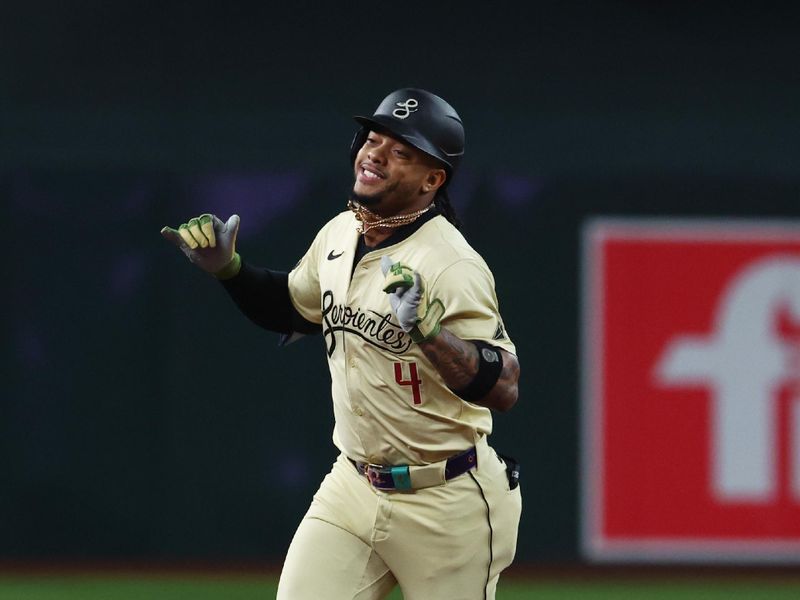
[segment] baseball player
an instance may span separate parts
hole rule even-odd
[[[335,421],[333,441],[340,454],[314,497],[291,542],[279,581],[278,599],[290,600],[381,599],[399,584],[406,600],[494,599],[499,574],[514,558],[521,506],[516,463],[500,457],[486,442],[492,428],[491,410],[506,411],[516,403],[519,365],[498,309],[493,277],[485,262],[458,231],[458,223],[446,193],[464,151],[464,131],[460,117],[444,99],[421,89],[400,89],[385,98],[371,117],[355,117],[361,127],[352,144],[350,157],[355,179],[348,208],[323,226],[296,267],[287,273],[258,268],[243,260],[235,250],[239,219],[235,214],[225,222],[212,215],[201,215],[174,229],[164,227],[162,234],[181,248],[192,262],[218,278],[242,311],[259,326],[284,334],[285,343],[304,334],[321,333],[329,363]]]

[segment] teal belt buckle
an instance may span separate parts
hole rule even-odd
[[[411,483],[409,469],[409,465],[404,465],[400,466],[392,466],[390,469],[390,473],[396,490],[408,490],[412,488]]]

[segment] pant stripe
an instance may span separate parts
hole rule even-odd
[[[484,600],[486,599],[487,590],[491,575],[491,569],[493,561],[493,531],[490,512],[490,507],[483,490],[480,484],[471,471],[468,471],[469,475],[476,484],[480,492],[482,498],[486,506],[487,521],[489,530],[489,562],[487,568],[486,584],[484,586]]]

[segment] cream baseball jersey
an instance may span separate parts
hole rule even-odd
[[[422,277],[430,300],[438,298],[446,308],[441,325],[464,340],[482,340],[515,354],[515,347],[507,335],[499,312],[492,274],[481,257],[443,216],[434,216],[406,238],[393,245],[371,251],[353,265],[359,235],[354,214],[348,211],[337,215],[320,230],[306,254],[289,274],[289,294],[294,307],[307,320],[321,325],[330,368],[335,422],[333,442],[350,459],[379,464],[426,464],[443,460],[474,445],[482,435],[489,435],[493,425],[489,409],[462,400],[451,391],[409,335],[400,328],[392,312],[387,294],[382,290],[384,277],[379,262],[386,255],[415,269]]]

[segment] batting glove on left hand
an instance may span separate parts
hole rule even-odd
[[[241,259],[235,249],[240,220],[239,216],[234,214],[225,223],[213,214],[204,214],[199,217],[191,219],[186,223],[182,224],[177,230],[169,227],[163,227],[160,234],[180,249],[190,261],[202,269],[220,279],[227,279],[234,276],[239,272],[241,265]]]
[[[400,263],[395,263],[388,255],[381,258],[381,268],[385,278],[383,289],[389,296],[390,305],[402,329],[410,334],[413,341],[418,343],[432,339],[440,332],[440,322],[445,310],[441,301],[437,299],[428,302],[425,286],[420,274],[415,272],[409,267]]]

